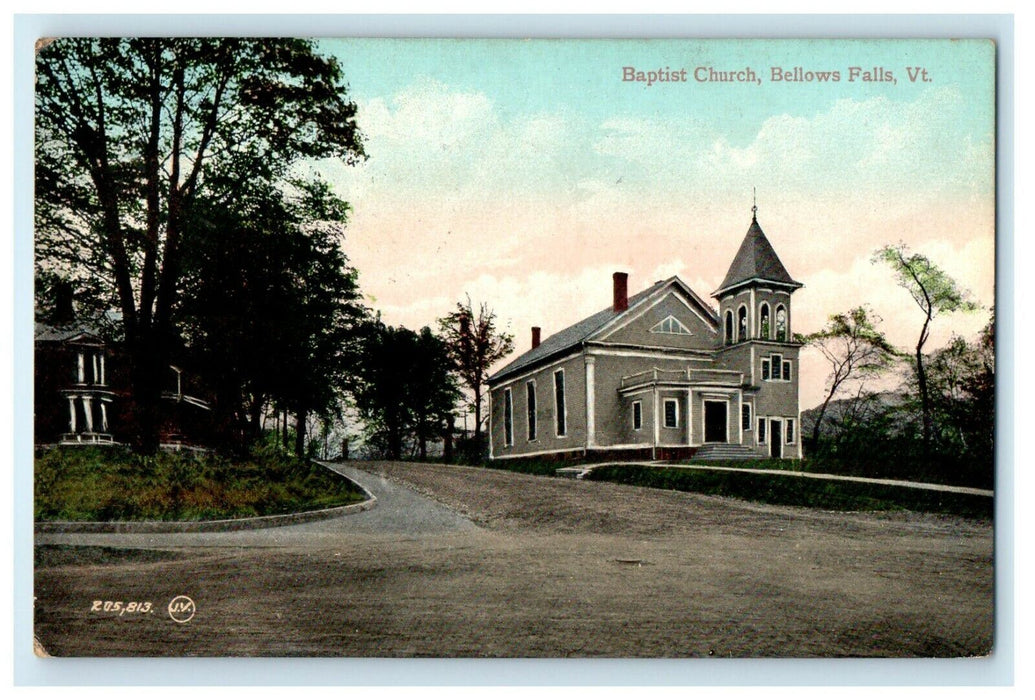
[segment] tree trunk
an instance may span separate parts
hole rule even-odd
[[[475,435],[474,435],[476,444],[480,444],[481,432],[481,399],[482,395],[479,387],[474,391],[475,397],[474,403],[475,415]]]
[[[296,414],[296,420],[295,451],[296,455],[301,458],[305,456],[305,441],[306,433],[307,411],[300,408]]]
[[[932,424],[929,401],[929,395],[926,374],[924,367],[922,353],[922,344],[918,344],[916,351],[917,375],[919,394],[920,392],[922,419],[922,439],[923,453],[925,458],[929,455],[932,430]]]

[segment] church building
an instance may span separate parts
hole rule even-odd
[[[629,296],[627,273],[614,272],[612,305],[543,340],[538,327],[532,327],[531,348],[490,377],[490,456],[495,459],[541,456],[596,459],[717,459],[800,458],[799,343],[793,340],[791,296],[802,285],[791,277],[759,225],[754,207],[751,225],[721,285],[712,295],[717,309],[675,276]]]

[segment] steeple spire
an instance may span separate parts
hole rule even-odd
[[[752,222],[757,224],[757,217],[756,219],[757,209],[757,194],[756,189],[753,185],[753,205],[751,210],[752,212]]]

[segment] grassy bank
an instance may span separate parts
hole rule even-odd
[[[259,452],[244,460],[233,461],[214,455],[162,453],[152,456],[141,456],[120,448],[60,448],[36,452],[35,459],[34,513],[37,520],[68,521],[169,520],[189,521],[270,515],[328,508],[363,500],[364,495],[353,483],[321,466],[269,451]]]
[[[630,466],[608,466],[595,469],[585,478],[596,480],[730,497],[772,504],[802,506],[829,510],[866,511],[906,510],[957,515],[973,518],[992,519],[993,499],[988,497],[932,491],[903,487],[832,481],[799,477],[739,472],[718,472],[688,469],[653,468]]]

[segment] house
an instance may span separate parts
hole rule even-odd
[[[799,343],[792,340],[792,294],[803,285],[791,277],[759,225],[754,207],[751,225],[720,287],[713,294],[717,309],[676,276],[629,296],[627,273],[614,274],[612,305],[543,340],[539,327],[532,328],[531,348],[490,377],[490,455],[494,460],[538,456],[598,459],[675,459],[800,458]]]
[[[47,322],[37,322],[34,335],[35,352],[34,365],[34,440],[37,445],[112,445],[126,442],[132,421],[129,381],[126,358],[118,342],[110,340],[117,320],[107,316],[89,319],[75,319],[69,295],[58,301],[62,308]],[[211,435],[211,405],[191,393],[199,393],[187,385],[189,378],[179,366],[169,366],[161,395],[159,440],[163,448],[175,449],[200,446],[209,442]]]

